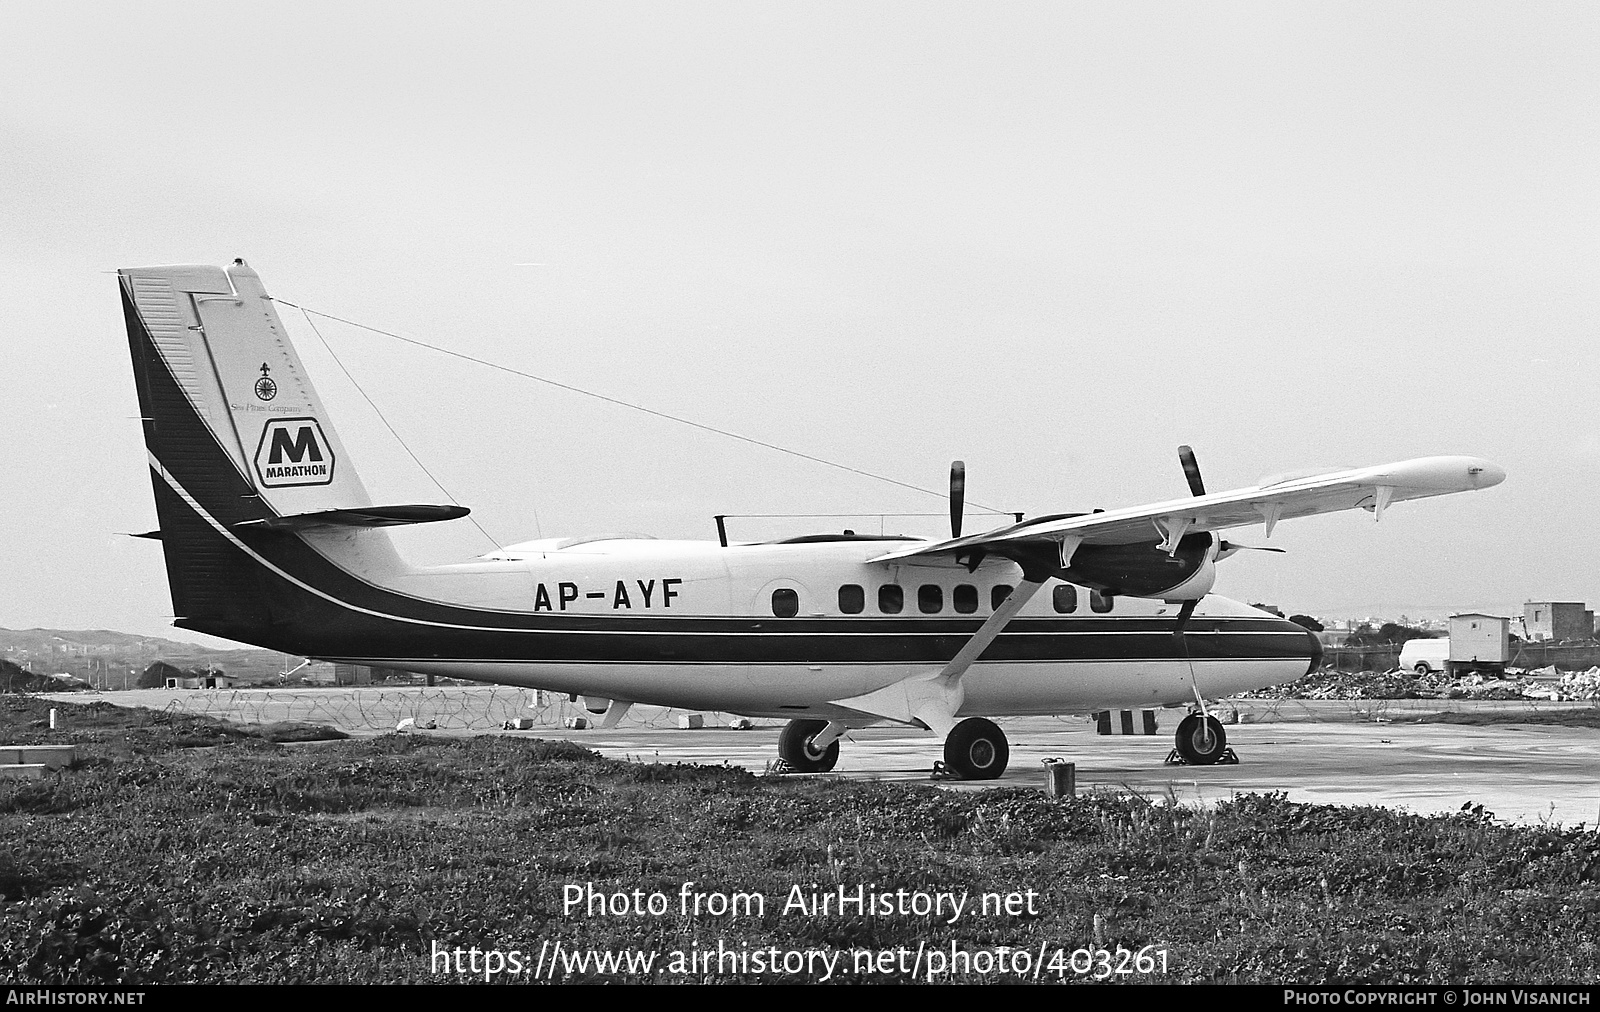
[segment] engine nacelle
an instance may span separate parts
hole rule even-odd
[[[1169,556],[1157,540],[1122,545],[1080,545],[1072,556],[1071,566],[1056,573],[1061,579],[1114,594],[1172,601],[1198,600],[1208,594],[1216,580],[1215,564],[1221,540],[1209,533],[1195,533],[1183,537],[1175,553]]]

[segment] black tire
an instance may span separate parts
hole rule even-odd
[[[1426,662],[1420,662],[1415,665],[1414,671],[1419,675],[1427,675],[1431,673],[1432,669]]]
[[[821,773],[833,770],[838,760],[841,742],[837,739],[829,746],[820,752],[812,748],[809,742],[827,727],[827,721],[798,719],[789,721],[780,734],[778,745],[779,756],[793,772],[812,773]]]
[[[1221,723],[1214,717],[1203,717],[1199,714],[1190,714],[1180,724],[1175,735],[1175,745],[1178,752],[1188,764],[1198,766],[1215,764],[1221,759],[1227,747],[1226,736]]]
[[[944,748],[946,768],[964,779],[973,780],[997,779],[1005,772],[1009,759],[1009,746],[1003,731],[991,721],[973,716],[958,723],[947,738]]]

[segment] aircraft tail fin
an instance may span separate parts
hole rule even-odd
[[[141,373],[164,369],[206,431],[255,493],[277,516],[374,505],[348,457],[258,275],[241,260],[224,269],[207,266],[153,267],[120,271],[131,339],[142,335],[148,347],[132,349]],[[201,434],[145,412],[154,424],[150,452],[163,460],[195,449],[184,445],[182,436]]]
[[[385,534],[372,528],[398,521],[371,500],[256,273],[239,259],[229,266],[167,266],[120,270],[122,298],[177,625],[248,642],[264,642],[266,628],[284,619],[274,615],[265,555],[283,555],[290,540],[351,574],[383,575],[405,569]]]

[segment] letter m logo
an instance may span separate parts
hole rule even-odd
[[[270,488],[332,484],[335,457],[317,419],[310,417],[271,419],[264,425],[255,458],[256,473],[262,485]]]

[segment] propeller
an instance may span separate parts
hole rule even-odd
[[[1186,479],[1192,494],[1197,497],[1205,495],[1203,482],[1195,455],[1191,447],[1187,445],[1179,445],[1179,455]],[[1176,617],[1172,631],[1174,636],[1182,646],[1187,657],[1187,645],[1184,639],[1184,629],[1197,607],[1199,599],[1191,599],[1183,602]]]
[[[962,521],[964,512],[965,466],[963,461],[957,460],[952,462],[950,473],[950,504],[951,538],[957,538],[961,536]]]
[[[1178,449],[1180,460],[1190,489],[1193,495],[1197,497],[1205,495],[1205,489],[1196,457],[1191,447],[1187,445],[1181,445]],[[1245,545],[1227,541],[1219,538],[1217,559],[1220,560],[1241,550],[1253,550],[1286,553],[1286,549]],[[1188,619],[1184,614],[1179,626]]]

